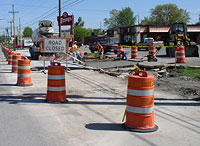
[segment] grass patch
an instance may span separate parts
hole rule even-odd
[[[187,67],[179,69],[177,73],[175,73],[179,76],[186,76],[190,77],[199,78],[200,80],[200,69],[198,68]]]

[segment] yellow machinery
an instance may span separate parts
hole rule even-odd
[[[171,42],[175,45],[190,45],[190,40],[187,34],[187,25],[184,23],[175,23],[171,25],[170,26],[170,42]]]

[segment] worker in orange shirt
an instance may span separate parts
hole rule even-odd
[[[73,63],[77,62],[76,61],[78,49],[77,45],[77,41],[75,41],[74,44],[70,50],[71,53],[72,51],[73,57]]]
[[[100,56],[100,59],[103,59],[104,49],[104,48],[100,43],[99,41],[97,44],[97,50]]]

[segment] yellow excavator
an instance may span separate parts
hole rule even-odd
[[[189,57],[197,57],[199,56],[198,51],[198,47],[200,46],[197,46],[195,42],[191,42],[189,36],[187,32],[187,25],[184,23],[175,23],[170,25],[170,32],[169,30],[170,40],[169,45],[172,46],[177,46],[184,45],[185,47],[186,56]],[[174,56],[174,51],[176,51],[172,48],[170,48],[165,51],[167,51],[167,55],[172,56]]]

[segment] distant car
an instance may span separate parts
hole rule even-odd
[[[89,48],[92,53],[95,53],[93,52],[97,51],[97,46],[96,46],[98,41],[100,42],[100,43],[104,48],[104,53],[110,52],[114,52],[116,55],[117,51],[117,47],[118,45],[113,43],[113,41],[109,38],[103,38],[105,39],[100,39],[92,43],[89,44]]]

